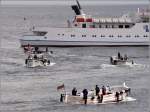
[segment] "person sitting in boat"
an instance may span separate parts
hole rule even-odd
[[[86,89],[85,89],[81,92],[83,92],[83,96],[84,104],[87,104],[88,90]]]
[[[72,91],[72,95],[75,96],[77,95],[77,89],[74,87]]]
[[[30,55],[29,54],[28,59],[32,59],[32,56]]]
[[[120,56],[120,60],[124,60],[123,56]]]
[[[34,48],[36,53],[40,52],[39,51],[39,47],[36,47]]]
[[[98,86],[97,84],[95,88],[96,95],[97,97],[100,91],[99,87]]]
[[[131,89],[129,88],[125,90],[125,92],[127,96],[131,93]]]
[[[37,60],[38,59],[37,55],[34,55],[34,59]]]
[[[47,59],[45,57],[43,60],[43,64],[45,65],[47,61]]]
[[[124,57],[125,62],[128,58],[126,54],[125,53]]]
[[[105,86],[102,86],[102,94],[105,95],[106,95],[106,90]]]

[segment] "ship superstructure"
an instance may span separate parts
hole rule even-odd
[[[68,19],[67,23],[67,27],[59,28],[54,27],[52,28],[35,28],[33,31],[33,35],[25,35],[20,39],[21,43],[21,46],[26,46],[30,44],[32,46],[145,46],[149,45],[149,32],[150,28],[149,27],[150,11],[148,10],[140,11],[140,8],[136,13],[132,14],[126,14],[122,16],[117,18],[111,17],[107,18],[105,17],[95,18],[90,15],[86,15],[83,11],[78,1],[77,0],[77,5],[73,5],[71,6],[75,13],[75,15],[74,19],[70,21]]]

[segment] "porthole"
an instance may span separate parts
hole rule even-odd
[[[96,35],[92,35],[92,37],[96,37]]]
[[[118,35],[119,38],[123,36],[122,35]]]
[[[82,37],[86,37],[86,35],[82,35]]]
[[[75,37],[75,35],[71,35],[71,37]]]
[[[126,37],[130,38],[132,36],[128,35]]]

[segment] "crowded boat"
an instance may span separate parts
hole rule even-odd
[[[97,85],[96,85],[94,90],[83,89],[83,91],[82,92],[78,92],[77,88],[75,87],[73,88],[71,93],[67,93],[64,89],[65,92],[60,94],[60,102],[68,103],[73,104],[106,104],[111,103],[124,102],[133,101],[137,100],[135,99],[131,97],[130,98],[131,88],[129,88],[124,82],[123,85],[115,86],[104,86],[100,87]],[[63,86],[64,88],[64,85]]]
[[[28,59],[25,59],[26,68],[27,67],[31,68],[34,67],[42,66],[46,66],[50,65],[50,60],[45,57],[44,58],[44,54],[29,54],[27,58]]]
[[[52,64],[52,65],[55,63],[51,63],[51,62],[48,58],[49,56],[50,58],[53,53],[53,51],[49,51],[47,46],[45,49],[40,49],[39,47],[35,46],[36,47],[31,47],[29,43],[27,47],[24,47],[24,52],[27,56],[26,60],[25,58],[25,63],[26,67],[31,68],[41,66],[48,66]]]

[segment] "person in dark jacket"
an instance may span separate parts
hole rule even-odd
[[[77,95],[77,89],[74,87],[72,91],[72,95],[75,96]]]
[[[118,59],[122,58],[121,57],[121,55],[119,51],[118,53]]]
[[[62,93],[60,96],[60,102],[63,102],[64,98],[64,95]]]
[[[116,102],[119,102],[119,92],[116,92],[115,96],[116,98]]]
[[[105,86],[102,86],[102,94],[105,95],[106,95],[106,90]]]
[[[98,103],[102,103],[103,101],[103,94],[99,95],[99,93],[97,97]]]
[[[97,97],[100,91],[99,87],[98,86],[97,84],[95,88],[96,95]]]
[[[86,89],[84,89],[83,92],[83,96],[84,104],[87,104],[88,90]]]

